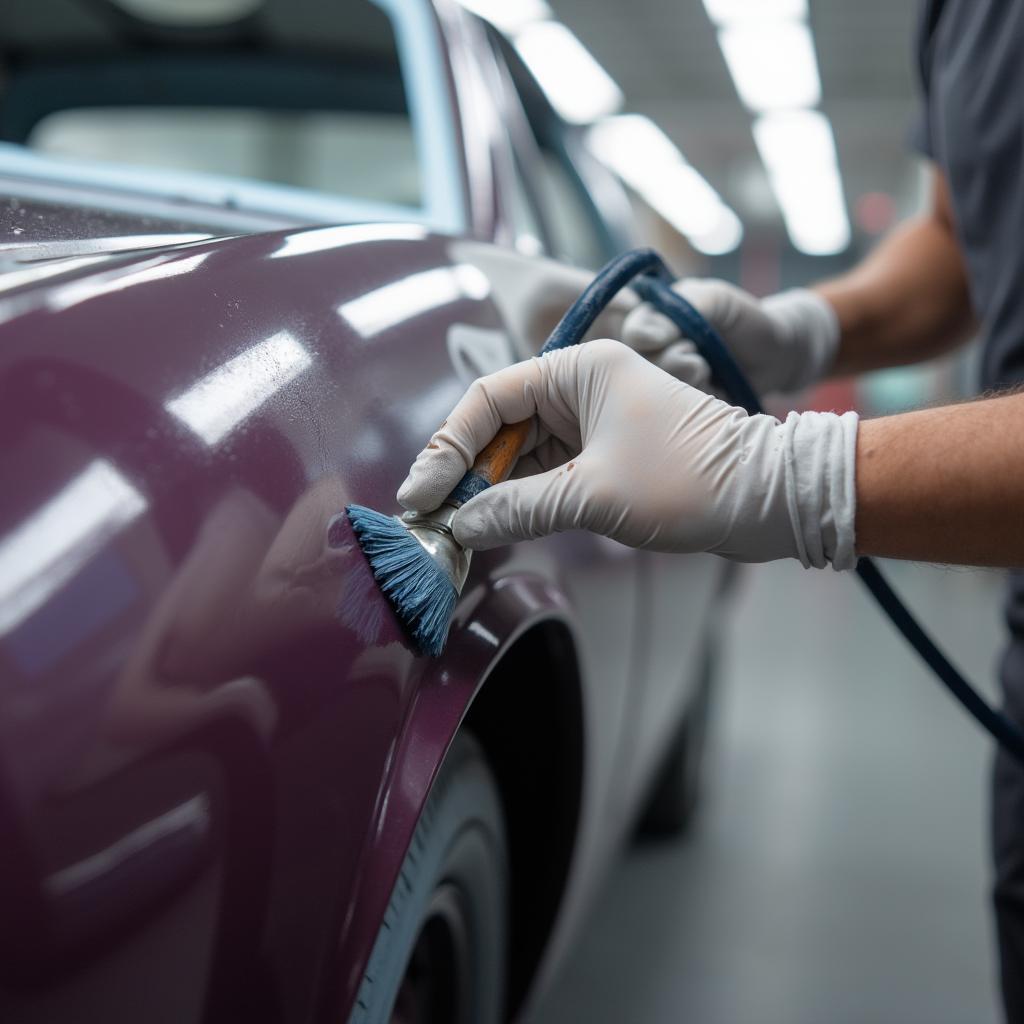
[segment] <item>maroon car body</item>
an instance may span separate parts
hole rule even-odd
[[[151,195],[134,215],[130,192],[49,182],[42,198],[39,178],[5,176],[4,243],[26,246],[0,288],[0,1020],[18,1021],[346,1020],[431,783],[460,727],[477,734],[500,786],[511,847],[510,1015],[518,1015],[557,964],[614,852],[628,832],[698,684],[723,572],[714,558],[665,558],[578,533],[476,556],[441,659],[417,658],[371,580],[341,511],[349,501],[387,510],[410,461],[473,377],[533,352],[587,274],[514,249],[506,176],[517,129],[496,95],[478,88],[497,66],[476,19],[440,0],[428,9],[446,58],[448,95],[455,120],[466,230],[447,235],[410,222],[301,227],[289,213],[232,211],[177,202],[174,216],[210,238],[123,251],[116,238],[154,233]]]

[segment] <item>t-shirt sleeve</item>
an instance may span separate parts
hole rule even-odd
[[[934,154],[926,99],[922,99],[919,110],[911,121],[907,134],[907,140],[911,149],[927,158],[934,158]]]
[[[915,35],[915,48],[914,57],[919,98],[919,108],[910,125],[907,136],[910,147],[922,155],[933,159],[934,153],[930,119],[930,82],[935,28],[942,5],[941,0],[921,0]]]

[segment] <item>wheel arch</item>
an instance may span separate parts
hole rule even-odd
[[[529,992],[557,918],[576,843],[582,799],[584,760],[583,690],[574,642],[568,627],[555,619],[534,624],[511,645],[480,688],[461,726],[479,739],[497,779],[505,813],[510,857],[511,932],[507,994],[509,1017],[513,1018]],[[545,687],[541,698],[523,694],[523,685]]]
[[[556,585],[533,574],[516,574],[469,591],[455,615],[444,656],[436,660],[417,660],[419,670],[405,720],[391,747],[353,885],[344,899],[335,962],[324,996],[324,1013],[346,1019],[420,814],[456,734],[470,731],[480,742],[498,782],[509,833],[513,913],[508,995],[510,1014],[520,1008],[541,963],[560,908],[577,837],[583,787],[585,686],[577,657],[578,640],[571,605]],[[529,885],[527,901],[518,896]]]

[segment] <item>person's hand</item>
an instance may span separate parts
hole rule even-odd
[[[792,413],[784,424],[766,415],[753,416],[680,382],[614,340],[594,341],[519,363],[475,382],[416,460],[397,497],[405,508],[425,512],[438,507],[503,423],[534,421],[514,478],[494,486],[468,501],[453,518],[454,536],[465,548],[484,549],[571,529],[587,529],[633,546],[675,552],[709,551],[744,562],[796,557],[808,565],[847,568],[854,564],[854,464],[857,424],[856,414]]]
[[[833,308],[821,295],[799,288],[760,300],[724,280],[696,279],[681,280],[672,287],[699,311],[719,333],[757,394],[795,391],[822,378],[833,364],[839,342],[839,324]],[[709,372],[690,342],[683,339],[676,325],[646,302],[629,312],[622,327],[623,342],[678,378],[698,387],[706,388]]]

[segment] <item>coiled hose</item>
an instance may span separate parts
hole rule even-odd
[[[635,249],[613,259],[595,277],[558,323],[542,349],[544,353],[580,343],[597,318],[622,288],[628,286],[675,323],[685,337],[692,340],[697,350],[709,365],[714,379],[731,401],[753,415],[764,411],[757,396],[714,328],[692,305],[671,288],[673,277],[661,257],[652,249]],[[856,572],[887,616],[960,704],[1002,747],[1024,765],[1024,732],[1010,719],[990,706],[943,654],[899,598],[871,559],[863,557],[858,560]]]

